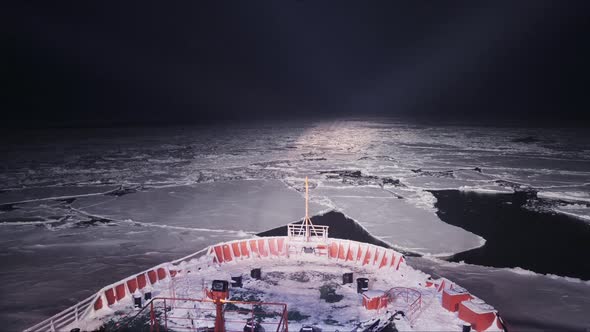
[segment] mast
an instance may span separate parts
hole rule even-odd
[[[309,182],[308,177],[305,177],[305,214],[304,218],[302,222],[290,223],[287,228],[287,233],[288,237],[298,241],[313,242],[322,241],[326,241],[328,237],[328,226],[314,226],[311,220],[309,212]]]
[[[309,201],[308,184],[308,178],[306,175],[305,182],[306,195],[305,198],[305,206],[306,210],[304,224],[305,222],[306,241],[309,241],[311,233],[310,227],[311,225],[311,221],[309,217],[309,212],[308,205]]]

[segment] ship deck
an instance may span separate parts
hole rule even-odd
[[[263,303],[282,303],[287,304],[288,328],[295,332],[307,325],[318,327],[325,331],[351,331],[377,317],[387,317],[397,310],[407,311],[407,303],[393,303],[378,310],[367,310],[362,304],[362,295],[357,293],[356,283],[343,285],[343,274],[352,272],[355,278],[369,278],[369,289],[387,291],[396,286],[416,290],[421,293],[421,307],[414,317],[400,317],[394,322],[399,331],[420,331],[424,330],[459,331],[464,323],[458,317],[440,306],[441,294],[436,288],[426,287],[425,281],[430,276],[403,264],[399,270],[380,269],[372,265],[359,266],[345,261],[327,261],[325,257],[308,254],[301,254],[297,256],[248,260],[235,260],[230,263],[205,266],[199,261],[183,265],[183,270],[173,278],[169,278],[152,286],[152,296],[167,299],[167,328],[173,331],[193,331],[212,325],[215,305],[207,300],[206,291],[214,280],[231,280],[232,276],[242,276],[242,287],[232,287],[229,291],[229,301],[241,301],[262,303],[258,306],[258,313],[254,315],[266,331],[274,331],[280,319],[274,306]],[[123,323],[137,312],[131,301],[121,301],[110,307],[108,314],[100,314],[88,318],[84,325],[77,324],[84,329],[93,329],[113,321],[119,321]],[[242,331],[245,323],[251,314],[249,305],[228,303],[225,307],[226,330]],[[251,278],[250,271],[256,268],[261,268],[261,279]],[[204,300],[200,302],[191,299]]]

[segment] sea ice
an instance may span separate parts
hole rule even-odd
[[[118,188],[115,186],[53,186],[49,187],[32,187],[20,189],[15,189],[0,193],[0,204],[5,204],[43,200],[53,200],[84,196],[100,195],[111,191]]]
[[[320,187],[313,191],[313,197],[327,197],[337,209],[356,221],[376,237],[400,249],[427,255],[448,255],[482,246],[486,242],[483,238],[458,227],[447,224],[440,220],[433,211],[422,209],[395,197],[390,193],[379,188],[366,187],[362,188],[342,188]]]
[[[160,188],[155,188],[115,198],[93,197],[80,199],[71,204],[75,208],[86,213],[116,220],[129,220],[155,226],[168,226],[216,230],[242,231],[256,233],[284,225],[291,222],[301,220],[305,214],[304,196],[294,190],[290,189],[278,180],[246,180],[205,183],[191,185]],[[310,215],[325,211],[327,207],[312,203],[310,207]]]

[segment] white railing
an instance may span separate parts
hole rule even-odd
[[[25,332],[44,331],[52,331],[50,332],[61,331],[65,327],[75,322],[79,321],[87,310],[94,302],[93,300],[96,298],[96,294],[95,294],[70,307],[47,319],[25,330]]]
[[[104,294],[106,290],[110,289],[119,284],[128,280],[147,273],[148,271],[155,270],[161,267],[166,267],[169,263],[175,266],[186,260],[187,261],[200,255],[207,253],[209,246],[203,249],[179,259],[177,259],[168,263],[160,264],[151,268],[106,286],[93,295],[45,320],[35,325],[24,330],[24,332],[52,332],[63,331],[63,329],[78,321],[83,319],[92,311],[94,303]]]
[[[299,238],[307,239],[308,234],[311,240],[318,240],[327,241],[328,237],[328,230],[329,226],[318,225],[318,226],[314,225],[296,224],[288,224],[288,237],[292,239]],[[307,232],[309,229],[309,234]]]

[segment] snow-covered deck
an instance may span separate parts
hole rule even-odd
[[[86,330],[95,329],[106,323],[131,317],[136,311],[133,307],[133,294],[151,292],[152,297],[182,298],[206,300],[197,306],[182,300],[168,302],[171,310],[166,314],[172,317],[190,317],[190,326],[181,326],[188,329],[198,328],[200,319],[206,316],[211,318],[212,304],[205,295],[213,280],[231,280],[232,276],[243,276],[243,287],[230,288],[229,301],[236,301],[286,303],[288,310],[289,328],[297,332],[302,325],[315,325],[326,331],[346,331],[377,318],[385,319],[401,308],[407,317],[395,321],[398,330],[442,330],[446,331],[459,330],[465,322],[459,319],[457,313],[448,311],[441,306],[443,290],[454,285],[449,281],[433,282],[428,275],[405,264],[403,255],[393,250],[361,242],[328,238],[325,243],[307,242],[287,237],[270,237],[240,240],[221,243],[179,260],[163,264],[105,287],[83,306],[71,308],[26,331],[67,330],[77,327]],[[369,290],[379,290],[387,292],[393,288],[406,288],[421,295],[419,306],[403,310],[403,299],[392,300],[390,306],[376,310],[367,310],[362,304],[362,297],[357,292],[355,283],[343,285],[343,274],[351,272],[355,278],[369,278]],[[255,268],[260,268],[263,274],[260,279],[252,278],[249,273]],[[275,324],[277,317],[267,316],[261,320],[262,324]],[[172,327],[180,328],[182,322],[172,322]],[[314,250],[298,250],[312,244]],[[239,313],[230,314],[230,309],[227,314],[242,317]],[[497,325],[493,323],[490,329],[497,329]]]

